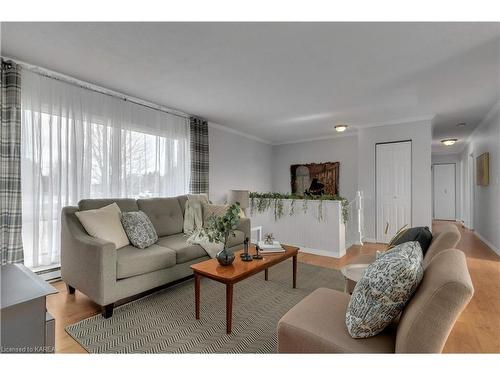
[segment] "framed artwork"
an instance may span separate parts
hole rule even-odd
[[[326,194],[329,195],[339,195],[339,162],[326,162],[324,163],[296,164],[290,166],[291,176],[291,189],[292,193],[301,196],[305,194],[320,195]]]
[[[479,185],[484,186],[488,186],[489,184],[489,152],[485,152],[476,158],[476,184]]]

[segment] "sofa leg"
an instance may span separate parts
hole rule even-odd
[[[113,313],[114,304],[112,303],[104,306],[103,307],[102,316],[106,319],[112,317]]]
[[[66,284],[67,292],[67,293],[71,295],[71,294],[75,294],[75,288],[68,284]]]

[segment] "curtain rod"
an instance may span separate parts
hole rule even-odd
[[[149,108],[173,115],[178,117],[190,119],[191,115],[177,110],[166,107],[144,100],[137,98],[112,90],[84,81],[51,70],[27,63],[17,59],[6,56],[1,56],[2,60],[5,62],[11,61],[21,66],[22,68],[42,76],[53,79],[85,89],[116,98]]]

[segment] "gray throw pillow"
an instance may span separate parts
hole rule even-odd
[[[346,324],[350,335],[354,338],[365,338],[375,336],[385,328],[398,316],[417,288],[423,276],[423,258],[422,251],[418,242],[414,241],[401,244],[387,251],[377,258],[366,270],[360,281],[356,284],[347,308],[346,317]]]
[[[152,245],[158,241],[158,236],[152,223],[148,216],[143,211],[136,211],[134,212],[123,212],[121,216],[121,221],[126,234],[133,246],[142,249]]]

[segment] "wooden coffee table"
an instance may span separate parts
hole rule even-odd
[[[293,257],[293,288],[296,288],[297,261],[298,247],[282,245],[285,250],[285,253],[269,254],[264,254],[262,259],[255,259],[249,262],[245,262],[240,259],[240,254],[243,250],[235,252],[235,259],[232,265],[228,266],[221,266],[216,259],[207,260],[190,266],[194,272],[195,286],[195,309],[196,319],[200,319],[200,279],[204,277],[220,282],[226,285],[226,333],[230,335],[232,327],[233,285],[245,279],[262,271],[265,271],[265,280],[268,281],[268,269],[273,266],[289,258]],[[250,254],[255,254],[255,247],[251,246],[249,250]]]

